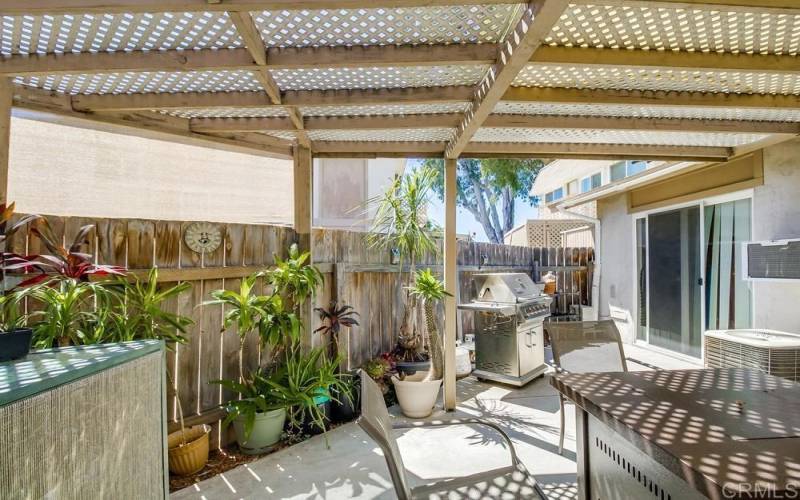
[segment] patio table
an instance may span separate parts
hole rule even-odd
[[[576,404],[576,437],[579,499],[655,498],[662,500],[686,500],[700,498],[800,498],[800,384],[753,370],[741,368],[569,374],[553,376],[550,384]]]

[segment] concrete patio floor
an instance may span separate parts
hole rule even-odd
[[[310,499],[387,499],[396,498],[385,462],[379,449],[355,423],[349,423],[327,433],[330,449],[321,435],[172,494],[172,500],[197,499],[211,500],[251,498]],[[559,430],[558,397],[549,384],[549,376],[544,376],[522,388],[480,382],[472,376],[458,381],[459,404],[456,412],[435,411],[430,420],[465,417],[479,417],[500,425],[510,436],[520,458],[551,499],[576,499],[575,474],[574,408],[568,404],[566,414],[567,430],[563,455],[559,455],[557,448]],[[464,475],[509,464],[509,456],[498,434],[487,428],[471,426],[458,426],[438,429],[413,429],[398,433],[399,446],[413,485],[438,479]],[[700,366],[637,346],[625,345],[626,357],[665,369],[696,368]],[[629,370],[648,369],[635,363],[629,363]],[[399,408],[393,406],[392,411],[400,422]]]

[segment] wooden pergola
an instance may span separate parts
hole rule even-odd
[[[39,119],[87,123],[101,128],[295,160],[295,231],[310,234],[312,157],[442,157],[446,158],[445,283],[451,294],[455,288],[455,198],[456,160],[460,157],[626,158],[719,163],[800,134],[800,3],[796,0],[536,0],[526,5],[489,0],[105,0],[4,0],[0,6],[0,197],[7,198],[9,120],[12,105]],[[446,301],[446,408],[455,408],[455,298]]]

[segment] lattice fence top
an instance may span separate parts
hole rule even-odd
[[[502,41],[513,28],[520,17],[524,7],[521,3],[502,5],[479,5],[327,10],[293,10],[254,12],[252,16],[266,44],[273,47],[305,46],[439,44],[456,43],[494,43]]]
[[[784,94],[800,94],[800,79],[796,74],[788,73],[773,74],[753,72],[713,72],[689,70],[646,68],[570,66],[566,65],[546,65],[530,64],[524,68],[513,82],[513,86],[585,88],[627,90],[651,90],[701,92]]]
[[[768,13],[743,10],[719,10],[665,7],[629,6],[624,5],[571,5],[545,41],[550,44],[583,47],[598,47],[638,49],[797,55],[800,50],[800,14]]]
[[[20,16],[0,16],[0,52],[3,56],[55,53],[214,48],[241,47],[243,42],[226,12],[184,12],[180,13],[136,14],[103,14]]]
[[[476,142],[542,143],[620,144],[643,145],[647,144],[668,146],[673,145],[731,147],[752,143],[768,137],[768,135],[744,133],[739,134],[723,133],[709,133],[661,131],[629,130],[560,129],[501,128],[483,127],[477,131],[473,139]]]
[[[69,94],[104,94],[149,93],[198,92],[240,91],[259,91],[263,88],[250,71],[198,71],[196,72],[157,72],[90,74],[19,77],[15,79],[16,83]]]
[[[501,114],[541,115],[594,116],[650,118],[671,118],[737,120],[769,121],[784,122],[800,122],[800,110],[790,109],[760,108],[693,107],[681,106],[655,106],[600,104],[571,104],[500,101],[494,108],[494,112]]]
[[[273,70],[272,73],[281,90],[347,89],[396,88],[465,85],[473,85],[480,81],[488,68],[479,64],[469,66],[424,66],[402,67],[346,68],[318,68],[287,70]]]

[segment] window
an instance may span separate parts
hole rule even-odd
[[[574,179],[567,183],[567,195],[570,196],[574,195],[578,193],[578,183],[577,179]]]
[[[602,179],[601,173],[599,172],[591,176],[586,177],[581,180],[580,192],[584,193],[600,187]]]
[[[647,168],[647,161],[623,161],[611,165],[610,170],[610,180],[613,182],[639,173],[643,171]]]
[[[545,202],[548,204],[563,198],[564,194],[563,193],[563,188],[559,188],[545,194]]]

